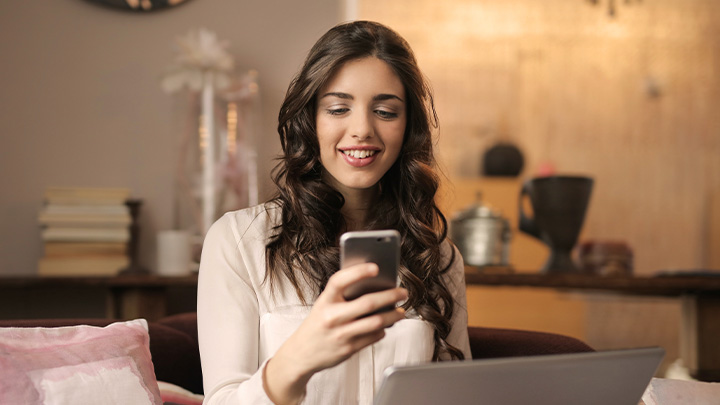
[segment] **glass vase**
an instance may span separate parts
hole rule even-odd
[[[216,89],[214,73],[208,72],[203,73],[203,84],[201,90],[187,94],[185,124],[181,134],[175,180],[174,229],[185,230],[192,234],[193,258],[197,263],[204,237],[211,225],[226,212],[258,204],[257,163],[256,141],[260,115],[259,106],[259,90],[256,71],[249,71],[235,76],[228,86],[222,89]]]

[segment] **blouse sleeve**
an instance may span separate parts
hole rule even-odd
[[[446,280],[447,286],[454,300],[454,308],[451,322],[452,328],[447,338],[447,342],[453,346],[461,350],[466,360],[472,360],[470,349],[468,331],[468,319],[464,265],[462,257],[458,250],[448,242],[444,244],[450,257],[450,249],[454,250],[454,260],[450,268],[446,274]],[[441,356],[441,360],[448,360],[450,356]]]
[[[237,223],[232,215],[226,214],[214,224],[208,232],[204,241],[198,280],[198,300],[197,304],[199,345],[201,359],[205,397],[204,404],[272,404],[263,387],[263,375],[265,363],[259,365],[259,320],[258,301],[249,276],[247,267],[238,248],[240,237]]]

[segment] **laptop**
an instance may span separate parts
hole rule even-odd
[[[556,405],[573,404],[596,405],[637,405],[651,379],[654,375],[665,353],[661,347],[644,348],[583,353],[548,355],[434,363],[415,366],[391,367],[386,370],[383,381],[374,401],[375,405],[431,404],[516,405]]]

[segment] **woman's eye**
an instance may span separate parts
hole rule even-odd
[[[345,113],[350,110],[347,108],[336,108],[334,109],[329,109],[327,110],[328,114],[333,115],[341,115]]]
[[[376,110],[376,114],[381,118],[386,119],[392,119],[398,117],[398,114],[393,112],[382,110]]]

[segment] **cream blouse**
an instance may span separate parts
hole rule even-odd
[[[273,205],[267,204],[225,214],[211,227],[204,241],[198,286],[198,328],[205,396],[204,404],[272,404],[264,391],[262,379],[264,366],[282,344],[297,328],[309,313],[311,306],[302,305],[290,282],[276,282],[272,293],[268,282],[264,282],[265,270],[265,247],[274,225],[279,223],[280,209]],[[432,329],[428,324],[409,311],[407,317],[386,330],[386,336],[379,342],[363,349],[341,364],[315,374],[308,383],[304,404],[370,404],[381,383],[384,370],[391,365],[419,364],[431,361],[434,345]],[[446,282],[455,300],[455,308],[448,342],[462,350],[467,360],[471,358],[468,342],[466,300],[463,264],[460,255],[456,253],[456,259],[447,276]]]

